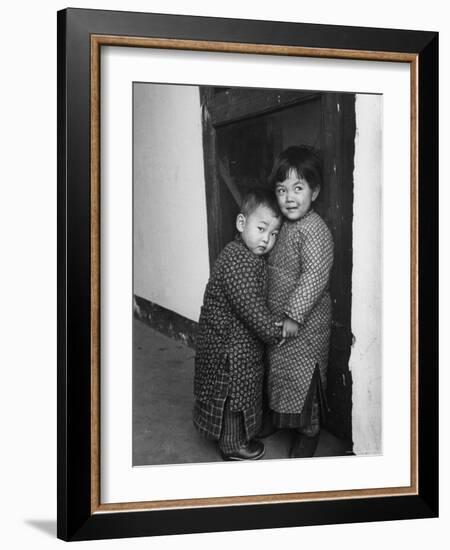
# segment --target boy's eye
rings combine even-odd
[[[295,187],[295,191],[299,192],[303,190],[303,186],[299,185],[298,185],[296,186]]]

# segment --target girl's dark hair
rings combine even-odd
[[[312,190],[322,185],[322,157],[320,151],[305,145],[301,146],[291,146],[281,152],[274,164],[269,180],[270,185],[273,187],[278,183],[287,179],[291,170],[295,170],[300,178],[306,180]]]
[[[281,212],[278,205],[275,194],[271,189],[267,189],[263,187],[255,187],[248,190],[244,195],[241,202],[240,212],[247,217],[256,210],[256,208],[262,205],[269,207],[277,217],[281,216]]]

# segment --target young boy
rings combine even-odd
[[[217,259],[205,291],[203,305],[200,316],[196,350],[194,386],[195,403],[193,423],[202,434],[217,441],[224,460],[244,460],[261,458],[265,451],[263,443],[253,440],[261,423],[264,343],[275,344],[281,337],[281,322],[269,312],[266,303],[267,274],[264,256],[273,248],[281,223],[281,216],[275,196],[269,190],[258,189],[248,192],[242,201],[241,210],[236,220],[237,237],[225,247]]]

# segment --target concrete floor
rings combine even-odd
[[[223,461],[215,443],[207,440],[198,434],[192,423],[194,354],[193,350],[153,329],[141,321],[134,319],[133,342],[133,466],[145,465],[192,463]],[[290,433],[286,431],[279,431],[264,440],[266,451],[264,459],[273,459],[288,458],[290,443]],[[327,431],[322,430],[318,447],[315,456],[335,456],[347,454],[345,444]]]

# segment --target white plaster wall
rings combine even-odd
[[[141,83],[135,83],[133,88],[134,100],[134,293],[144,298],[197,322],[204,289],[209,274],[206,206],[199,91],[197,86],[181,86]]]
[[[354,188],[352,303],[352,329],[355,339],[351,354],[349,365],[353,380],[353,409],[352,414],[354,451],[357,455],[380,453],[381,449],[381,334],[382,328],[381,324],[382,268],[381,262],[382,238],[381,224],[382,144],[381,124],[382,120],[382,96],[358,94],[356,98],[356,122]]]

